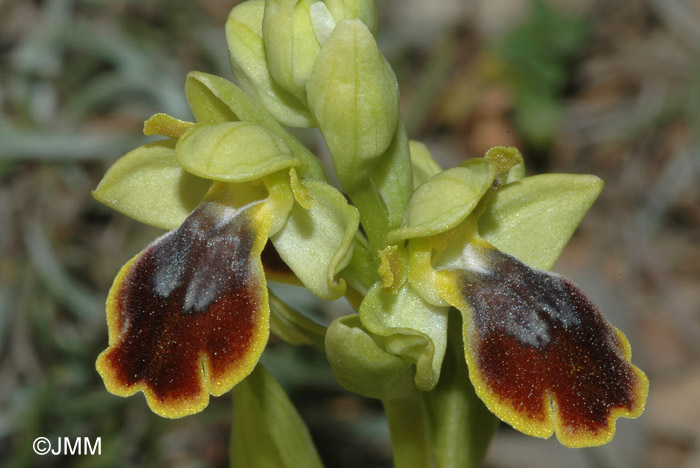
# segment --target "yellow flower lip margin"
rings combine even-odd
[[[208,201],[199,206],[180,228],[161,237],[122,267],[111,289],[107,302],[109,346],[98,358],[96,366],[110,393],[128,397],[141,390],[145,394],[149,408],[163,417],[176,418],[195,413],[207,406],[210,393],[216,396],[223,394],[249,374],[255,366],[266,344],[269,333],[269,307],[260,255],[267,238],[270,221],[264,206],[259,203],[237,208],[227,205],[225,201]]]
[[[619,417],[636,418],[643,412],[648,390],[648,378],[632,362],[629,342],[619,330],[608,323],[600,312],[576,286],[559,276],[531,268],[514,257],[497,250],[479,238],[470,241],[475,234],[464,228],[450,237],[462,236],[463,250],[459,259],[452,255],[448,261],[436,259],[435,286],[442,298],[462,312],[465,353],[470,378],[478,395],[495,415],[518,430],[532,436],[547,438],[555,433],[562,444],[571,447],[585,447],[605,444],[611,440],[615,431],[615,420]]]

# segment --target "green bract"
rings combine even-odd
[[[337,23],[345,19],[352,19],[356,18],[362,21],[373,34],[376,34],[378,27],[378,16],[376,0],[324,0],[325,5]]]
[[[302,103],[306,103],[306,86],[316,59],[321,47],[316,38],[309,13],[309,9],[314,2],[310,0],[266,0],[265,7],[263,29],[268,66],[273,79],[288,92],[292,94]]]
[[[304,104],[274,81],[271,76],[268,68],[265,47],[263,40],[263,20],[266,3],[262,0],[252,0],[240,4],[232,10],[226,24],[226,36],[229,47],[229,56],[234,76],[246,92],[257,99],[278,121],[284,125],[295,127],[304,127],[313,126],[314,121]]]
[[[255,371],[233,391],[234,408],[233,413],[234,428],[232,432],[231,454],[232,466],[251,468],[295,468],[299,467],[322,468],[323,466],[304,422],[278,382],[263,366],[258,365]]]
[[[342,20],[335,28],[319,54],[307,86],[308,102],[332,156],[336,173],[345,192],[353,192],[365,183],[378,161],[393,139],[398,121],[398,91],[395,78],[378,49],[374,38],[363,22],[357,20]]]

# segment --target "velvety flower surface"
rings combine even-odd
[[[175,417],[200,411],[208,404],[209,393],[220,396],[252,371],[267,341],[269,310],[260,253],[267,239],[268,223],[261,214],[260,204],[239,208],[220,201],[208,201],[199,205],[180,227],[157,240],[123,267],[116,279],[107,302],[110,347],[98,358],[97,367],[111,393],[126,396],[142,390],[152,410],[164,416]]]
[[[495,415],[526,434],[546,438],[555,433],[563,444],[574,447],[606,444],[613,436],[616,417],[638,417],[643,410],[649,385],[646,377],[631,361],[630,345],[623,334],[607,322],[598,309],[574,284],[559,276],[534,267],[495,247],[480,234],[481,227],[502,249],[520,254],[523,243],[531,247],[523,256],[539,267],[550,268],[588,206],[601,190],[600,180],[587,176],[532,177],[492,186],[497,173],[502,180],[518,161],[503,153],[498,160],[492,153],[490,158],[470,160],[459,167],[427,176],[412,195],[401,227],[389,233],[380,273],[384,281],[371,290],[359,311],[362,322],[371,332],[385,336],[419,334],[426,340],[417,356],[416,344],[404,343],[404,350],[394,343],[384,349],[416,363],[416,386],[426,388],[438,380],[442,351],[445,347],[447,306],[454,306],[462,312],[465,356],[476,393]],[[394,305],[398,303],[412,306],[411,320]],[[426,367],[425,361],[432,361],[432,379]],[[416,315],[424,318],[417,323],[412,322]]]
[[[638,417],[643,410],[648,387],[646,376],[632,363],[630,345],[622,333],[607,322],[595,305],[573,284],[560,276],[533,268],[477,239],[473,239],[464,248],[460,259],[442,267],[443,297],[462,312],[466,357],[471,381],[478,395],[496,415],[522,432],[539,437],[548,437],[555,432],[562,444],[573,447],[599,445],[607,442],[613,438],[615,419],[619,417]]]

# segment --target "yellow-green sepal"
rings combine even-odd
[[[301,281],[312,293],[325,300],[337,299],[345,293],[346,284],[342,278],[338,278],[338,274],[350,261],[352,254],[353,240],[359,224],[359,214],[356,208],[348,204],[343,195],[330,185],[320,181],[308,180],[301,180],[301,188],[313,202],[309,208],[305,208],[301,203],[294,203],[285,224],[271,239],[279,255]]]
[[[380,344],[382,337],[373,336],[362,324],[358,314],[337,318],[329,327],[326,334],[325,347],[326,355],[337,381],[346,389],[369,398],[393,400],[403,398],[414,391],[413,377],[414,371],[412,364],[408,361],[387,352]]]
[[[203,179],[187,172],[178,163],[175,156],[175,140],[164,140],[140,146],[118,159],[109,169],[92,194],[94,198],[105,205],[146,224],[169,230],[177,228],[200,202],[211,185],[211,180]]]
[[[300,467],[324,468],[305,423],[279,383],[262,365],[258,364],[252,373],[233,389],[233,424],[230,459],[232,467],[259,468],[296,468]]]
[[[316,38],[309,13],[310,8],[315,0],[266,0],[263,21],[263,34],[268,66],[271,75],[275,82],[302,102],[306,104],[306,86],[321,47]]]
[[[232,9],[226,24],[226,37],[229,49],[229,56],[233,75],[244,90],[260,102],[268,112],[284,125],[292,127],[310,127],[315,125],[314,119],[301,101],[284,89],[272,79],[267,63],[267,57],[263,37],[263,21],[265,6],[264,0],[250,0],[240,4]]]
[[[556,174],[544,174],[530,177],[499,187],[486,202],[483,210],[478,219],[479,234],[500,250],[518,258],[530,266],[545,270],[552,268],[564,247],[588,210],[599,195],[603,187],[603,182],[597,177],[590,175]]]
[[[429,391],[434,388],[438,381],[443,358],[446,350],[447,332],[447,307],[436,306],[425,301],[421,295],[411,287],[410,282],[405,282],[395,295],[388,292],[379,282],[370,290],[361,303],[359,313],[363,324],[367,330],[381,338],[381,345],[386,352],[399,357],[416,365],[414,381],[415,387],[422,391]]]
[[[236,183],[257,180],[269,174],[288,168],[302,166],[301,162],[296,159],[283,139],[276,134],[259,125],[247,122],[235,122],[213,123],[204,122],[197,124],[185,133],[178,141],[176,151],[178,162],[188,171],[196,175],[210,179]]]
[[[307,86],[307,94],[309,106],[325,139],[333,160],[336,173],[344,190],[350,194],[367,182],[380,157],[387,149],[394,138],[399,118],[398,87],[394,74],[379,51],[375,39],[361,20],[344,20],[338,23],[319,54]]]
[[[495,167],[489,160],[481,158],[474,158],[466,161],[457,167],[439,172],[417,188],[412,195],[405,212],[401,227],[388,233],[384,243],[388,245],[395,244],[407,239],[432,236],[453,228],[465,219],[474,209],[482,197],[490,187],[495,177]]]
[[[411,160],[413,180],[413,185],[414,189],[421,185],[433,176],[442,171],[441,166],[433,159],[427,146],[421,142],[414,140],[409,140],[409,148]]]
[[[186,95],[197,120],[201,122],[215,122],[240,121],[256,123],[275,133],[285,141],[296,158],[309,166],[305,177],[323,180],[327,180],[323,167],[318,158],[276,121],[274,117],[264,110],[261,105],[240,88],[226,79],[206,73],[193,71],[188,74],[186,84]]]

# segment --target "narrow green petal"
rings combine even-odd
[[[211,179],[229,182],[241,182],[257,180],[269,174],[302,164],[292,154],[288,146],[282,138],[261,126],[246,122],[226,122],[217,124],[211,123],[200,123],[185,133],[178,141],[176,151],[178,162],[191,173]]]
[[[186,94],[196,116],[199,121],[223,122],[239,120],[258,124],[277,134],[285,141],[296,158],[309,166],[308,172],[305,176],[320,180],[326,180],[324,169],[317,157],[277,122],[274,117],[264,110],[260,104],[237,86],[229,81],[217,76],[201,72],[193,71],[188,74],[186,85]],[[200,109],[195,113],[195,108]]]
[[[431,178],[415,190],[408,204],[401,228],[395,230],[388,233],[385,241],[387,245],[394,244],[406,239],[432,236],[453,228],[466,218],[476,206],[481,198],[491,185],[495,176],[495,169],[492,163],[482,158],[469,160],[457,167],[440,172]]]
[[[413,380],[414,371],[410,362],[387,352],[381,348],[362,324],[357,314],[337,318],[329,327],[326,335],[325,348],[327,357],[337,381],[344,387],[349,390],[369,398],[384,399],[395,399],[404,397],[414,389]]]
[[[211,181],[197,177],[185,171],[177,162],[175,156],[175,143],[172,139],[147,144],[133,150],[122,157],[111,166],[93,193],[93,197],[102,203],[141,222],[168,230],[176,229],[200,202],[209,188]]]
[[[296,468],[300,467],[319,468],[323,466],[305,423],[279,383],[260,363],[249,376],[234,388],[233,397],[234,402],[231,451],[231,463],[234,468]]]
[[[546,270],[551,269],[568,241],[583,217],[602,190],[603,182],[597,177],[590,175],[547,174],[530,177],[499,187],[495,194],[489,198],[483,212],[478,219],[479,233],[488,241],[499,249],[516,257],[531,266]]]
[[[387,352],[416,364],[414,383],[419,390],[428,391],[434,388],[438,381],[443,358],[445,353],[447,337],[447,307],[439,307],[428,303],[406,282],[396,294],[390,294],[378,283],[367,294],[360,307],[360,315],[363,325],[372,333],[381,337],[381,345]]]
[[[226,36],[229,48],[229,55],[232,71],[237,81],[245,91],[260,101],[267,111],[284,125],[295,127],[307,127],[314,126],[314,121],[306,107],[295,97],[273,81],[267,66],[267,60],[265,48],[263,41],[262,28],[265,5],[263,0],[252,0],[240,4],[232,9],[226,24]]]
[[[354,236],[359,224],[359,215],[356,208],[348,204],[343,195],[330,185],[320,181],[302,180],[301,183],[315,203],[307,210],[297,203],[293,206],[286,223],[278,233],[270,238],[280,256],[293,271],[299,279],[312,293],[326,300],[338,299],[345,292],[345,280],[336,278],[338,274],[350,261]]]

